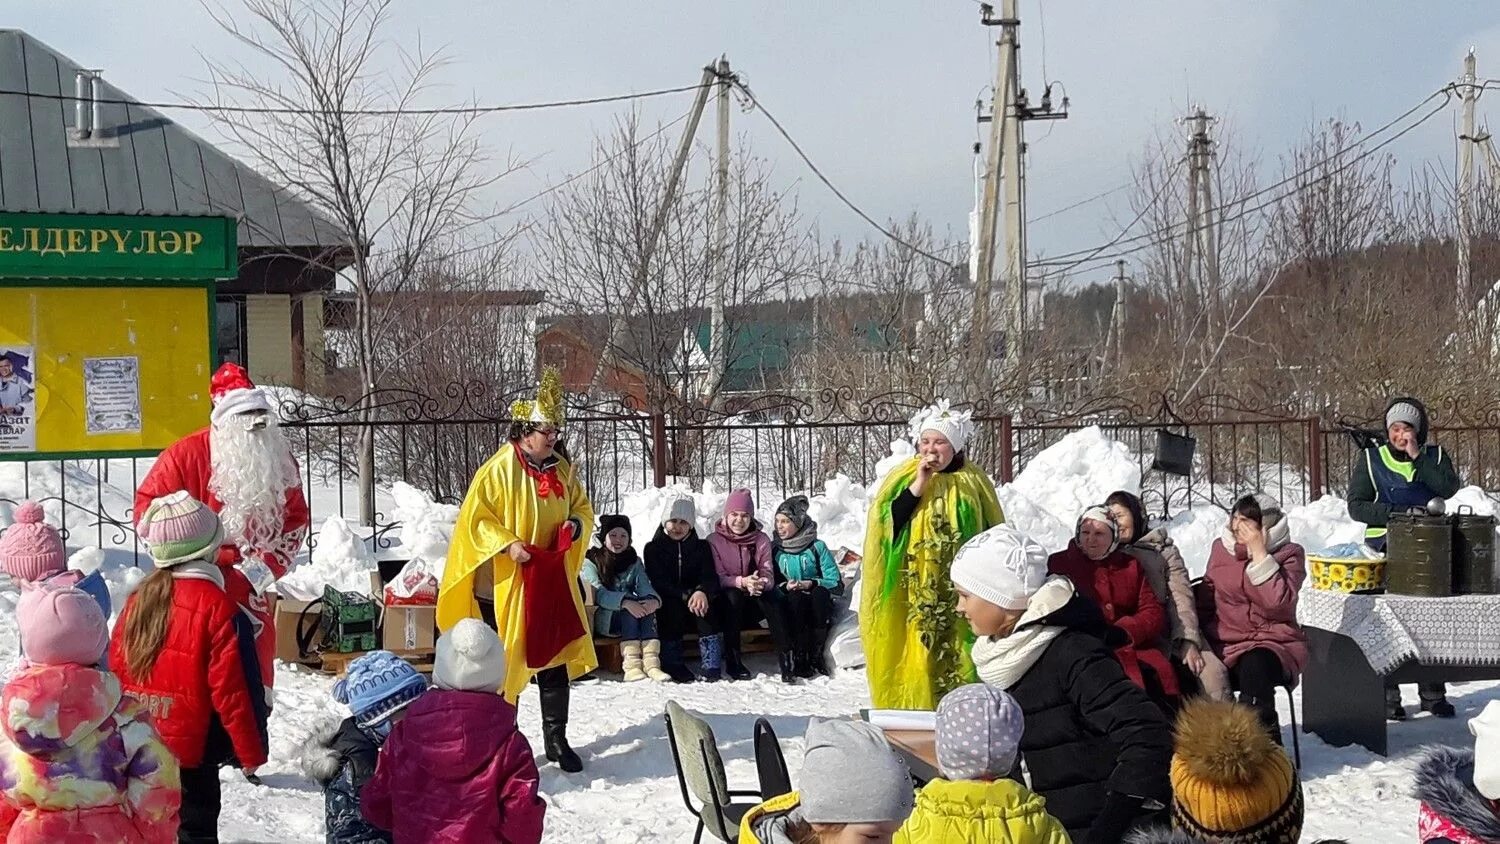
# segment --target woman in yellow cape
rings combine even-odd
[[[533,675],[539,687],[546,757],[571,773],[583,765],[566,740],[570,680],[598,667],[577,582],[588,537],[593,528],[594,512],[574,469],[558,446],[563,424],[562,389],[555,369],[545,371],[537,401],[515,404],[509,441],[478,470],[462,504],[451,541],[437,604],[437,624],[445,632],[464,618],[478,618],[495,628],[507,652],[507,671],[501,693],[514,702]]]
[[[947,401],[940,401],[915,418],[910,429],[918,454],[890,472],[871,502],[864,549],[859,617],[872,702],[876,708],[932,710],[945,692],[976,680],[969,652],[973,632],[959,619],[949,571],[955,553],[966,540],[1005,520],[992,483],[983,471],[967,462],[963,453],[974,428],[970,413],[951,410]]]

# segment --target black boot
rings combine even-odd
[[[806,651],[800,650],[794,654],[793,659],[794,673],[797,678],[806,679],[810,679],[817,675],[817,670],[813,667],[811,657]]]
[[[662,668],[671,678],[674,683],[691,683],[695,681],[696,677],[692,671],[686,667],[683,655],[683,648],[681,639],[674,640],[663,640],[661,647],[661,658]]]
[[[1386,706],[1386,716],[1388,720],[1400,722],[1406,720],[1406,713],[1402,705],[1400,692],[1398,687],[1392,686],[1385,689]]]
[[[809,655],[810,665],[815,673],[827,677],[833,677],[833,672],[828,666],[822,649],[820,649]]]
[[[726,646],[724,654],[724,670],[729,679],[736,681],[749,680],[752,675],[743,663],[739,649]]]
[[[1421,703],[1421,709],[1432,714],[1433,716],[1446,719],[1455,717],[1456,711],[1455,707],[1445,697],[1434,700],[1423,700]]]
[[[548,761],[557,763],[562,770],[569,773],[579,773],[583,767],[580,758],[569,745],[566,735],[570,693],[565,666],[539,673],[537,677],[542,718],[545,754]]]
[[[788,652],[779,652],[778,657],[781,677],[781,681],[786,684],[795,684],[798,676],[800,676],[796,671],[794,664],[794,658],[792,654]]]

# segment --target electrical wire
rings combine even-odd
[[[62,102],[81,102],[144,107],[159,110],[174,110],[237,114],[336,116],[460,115],[480,115],[505,112],[538,110],[612,103],[657,97],[698,90],[718,83],[714,82],[659,89],[636,93],[540,102],[486,106],[448,106],[428,108],[388,108],[322,109],[297,107],[209,105],[177,102],[153,102],[116,98],[91,99],[70,94],[54,94],[31,91],[0,89],[0,96],[6,95]]]
[[[1101,247],[1073,251],[1046,260],[1028,263],[1030,267],[1063,267],[1058,272],[1065,272],[1093,260],[1103,250],[1117,245],[1146,242],[1139,246],[1111,254],[1105,259],[1111,262],[1115,259],[1159,245],[1161,241],[1155,238],[1175,235],[1177,228],[1191,226],[1186,220],[1172,223],[1158,229],[1130,238],[1123,238],[1129,227],[1114,239]],[[1438,96],[1443,96],[1444,100],[1431,111],[1387,139],[1340,164],[1332,173],[1337,173],[1367,158],[1422,125],[1442,111],[1451,102],[1454,85],[1449,85],[1435,92],[1399,117],[1376,130],[1340,154],[1348,152],[1373,139]],[[1269,186],[1205,210],[1205,214],[1220,212],[1237,207],[1290,183],[1333,161],[1333,159],[1322,159]],[[1251,207],[1243,208],[1235,214],[1220,218],[1219,223],[1232,222],[1276,203],[1296,193],[1294,189]]]
[[[941,257],[903,239],[878,222],[851,200],[835,185],[822,172],[780,122],[738,79],[733,79],[733,84],[740,89],[753,108],[761,113],[796,153],[816,177],[847,207],[877,231],[893,242],[914,253],[946,266],[954,266],[955,260]]]
[[[1162,196],[1167,188],[1171,186],[1177,169],[1183,162],[1179,159],[1164,176],[1161,184],[1148,202],[1144,203],[1138,212],[1113,240],[1097,247],[1085,257],[1063,266],[1052,274],[1061,275],[1078,266],[1091,260],[1101,252],[1117,244],[1137,224]],[[1027,267],[1051,266],[1050,262],[1031,262]]]
[[[1032,224],[1058,216],[1074,209],[1101,199],[1132,187],[1132,183],[1124,183],[1068,205],[1037,217],[1028,219],[1027,223]]]

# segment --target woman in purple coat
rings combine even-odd
[[[1305,576],[1304,548],[1291,542],[1288,522],[1277,501],[1262,494],[1242,497],[1234,506],[1228,531],[1213,544],[1205,577],[1198,588],[1199,619],[1207,644],[1228,669],[1232,687],[1240,693],[1240,701],[1256,709],[1267,730],[1279,743],[1280,732],[1274,697],[1276,686],[1295,684],[1308,658],[1306,638],[1297,622],[1297,597]]]

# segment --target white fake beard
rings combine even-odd
[[[247,430],[239,419],[232,418],[210,430],[211,472],[208,489],[224,504],[220,514],[228,538],[245,550],[269,550],[280,540],[287,491],[301,485],[293,455],[281,431],[273,419],[264,428]]]

